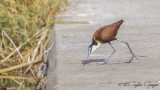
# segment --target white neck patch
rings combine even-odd
[[[100,45],[99,42],[97,45],[93,45],[92,47],[92,51],[91,52],[95,51]]]

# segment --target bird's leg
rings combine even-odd
[[[125,43],[128,47],[132,56],[129,60],[126,61],[126,63],[130,63],[133,59],[134,57],[138,60],[136,56],[133,52],[132,49],[131,49],[129,44],[128,43],[128,42],[117,39],[119,41]]]
[[[113,51],[109,57],[104,60],[104,63],[107,63],[110,58],[111,58],[116,51],[116,49],[114,49],[114,48],[110,42],[109,43],[111,47],[112,47]]]
[[[113,51],[109,57],[105,59],[103,63],[99,63],[97,64],[102,65],[108,63],[108,61],[113,55],[116,51],[116,49],[114,49],[114,48],[110,42],[109,41],[109,45],[112,47]]]

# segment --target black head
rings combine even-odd
[[[88,56],[95,50],[99,47],[100,43],[99,45],[95,40],[92,39],[92,43],[88,48]]]

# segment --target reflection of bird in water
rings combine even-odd
[[[92,43],[88,48],[88,56],[95,50],[101,45],[99,44],[110,43],[108,44],[112,47],[113,51],[109,57],[105,59],[103,63],[100,64],[106,64],[108,61],[116,51],[112,45],[110,41],[117,40],[126,44],[128,47],[132,56],[131,57],[130,59],[125,62],[130,63],[133,59],[135,57],[137,59],[135,55],[131,49],[128,43],[128,42],[120,40],[115,37],[117,34],[117,32],[121,25],[124,21],[122,20],[119,21],[114,23],[106,26],[102,27],[95,32],[92,39]]]

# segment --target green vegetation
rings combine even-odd
[[[37,79],[36,75],[35,75],[37,71],[39,66],[44,59],[44,52],[48,41],[50,36],[50,26],[55,22],[51,23],[56,14],[60,8],[65,6],[68,2],[65,0],[0,0],[0,87],[29,87],[33,86],[38,79]]]

